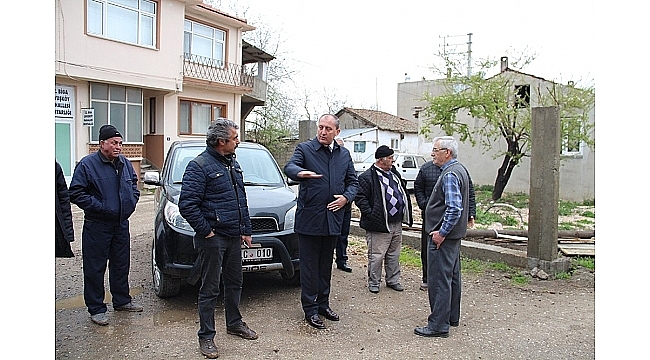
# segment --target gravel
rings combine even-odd
[[[459,327],[451,328],[449,338],[423,338],[413,334],[413,328],[426,324],[429,308],[426,292],[419,290],[421,269],[403,265],[401,282],[407,290],[398,293],[382,285],[378,294],[369,293],[366,286],[366,257],[362,245],[349,251],[352,274],[333,269],[331,307],[342,317],[340,322],[324,320],[328,329],[319,331],[306,325],[300,305],[300,289],[285,284],[278,273],[246,274],[240,310],[247,324],[259,333],[259,340],[250,341],[226,334],[223,305],[219,304],[215,313],[217,328],[216,342],[222,359],[391,359],[395,358],[494,359],[595,359],[595,273],[583,269],[578,271],[568,280],[532,280],[527,285],[515,285],[507,272],[488,270],[479,274],[463,273],[462,315]],[[145,308],[142,313],[113,312],[107,291],[109,325],[101,327],[92,323],[84,306],[80,248],[82,213],[73,207],[77,240],[72,244],[76,257],[71,259],[56,259],[55,358],[60,359],[203,359],[198,349],[197,287],[185,285],[180,295],[169,299],[160,299],[154,295],[151,282],[150,257],[154,204],[152,195],[143,195],[131,220],[132,260],[130,277],[131,293]],[[351,236],[350,243],[363,244],[364,238]]]

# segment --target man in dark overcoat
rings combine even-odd
[[[335,115],[327,114],[320,117],[318,124],[318,135],[314,139],[298,144],[291,158],[284,168],[285,174],[290,178],[300,182],[294,231],[299,235],[301,295],[302,306],[307,323],[318,329],[324,329],[325,325],[320,318],[319,314],[332,321],[339,321],[339,316],[329,307],[329,298],[334,247],[341,230],[344,219],[344,206],[355,199],[358,183],[353,164],[349,151],[333,140],[340,133],[339,120]]]

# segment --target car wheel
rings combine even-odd
[[[171,297],[175,296],[179,293],[181,285],[181,280],[177,278],[174,278],[171,276],[162,272],[156,263],[156,259],[155,256],[156,252],[155,245],[155,240],[152,245],[152,255],[151,257],[153,285],[154,291],[157,296],[163,298]]]
[[[288,277],[285,271],[280,271],[280,274],[285,282],[288,284],[292,286],[299,286],[300,284],[300,272],[301,271],[298,270],[294,271],[294,275],[292,277]]]

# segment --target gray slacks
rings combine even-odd
[[[445,239],[438,250],[430,240],[428,246],[428,274],[427,279],[429,300],[431,313],[428,317],[428,327],[434,331],[443,332],[449,332],[450,322],[458,322],[460,317],[461,287],[460,239]]]
[[[399,259],[402,242],[402,230],[401,221],[389,223],[389,233],[385,233],[366,231],[366,239],[368,250],[368,284],[377,286],[381,283],[382,268],[382,264],[385,270],[385,280],[387,285],[393,285],[399,283],[401,273]]]

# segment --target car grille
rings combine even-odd
[[[276,219],[272,217],[251,217],[252,229],[252,233],[259,233],[274,232],[279,231],[278,223]]]

